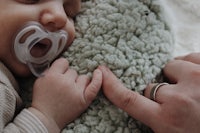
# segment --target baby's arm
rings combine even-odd
[[[101,86],[102,80],[102,74],[100,70],[96,69],[94,72],[92,80],[90,81],[89,77],[85,75],[78,75],[75,70],[69,68],[68,62],[64,59],[57,59],[52,65],[49,70],[45,72],[44,76],[37,79],[34,85],[33,92],[33,96],[32,107],[28,109],[30,111],[38,117],[45,125],[50,132],[52,128],[57,128],[59,132],[64,126],[72,121],[76,118],[83,112],[85,111],[92,101],[96,96]]]
[[[86,75],[79,75],[73,70],[68,68],[68,62],[64,59],[59,59],[53,63],[51,68],[46,72],[44,76],[36,80],[36,82],[34,86],[32,107],[22,110],[14,119],[13,117],[16,110],[16,103],[20,98],[14,88],[1,82],[0,83],[0,132],[11,133],[30,133],[34,132],[43,133],[59,133],[64,126],[72,121],[82,113],[89,105],[96,96],[101,86],[102,80],[102,73],[98,69],[94,71],[93,77],[91,81]]]
[[[19,111],[20,107],[21,109],[22,101],[17,91],[18,90],[18,86],[13,76],[10,72],[4,65],[4,64],[0,62],[0,133],[4,132],[5,133],[24,133],[35,132],[46,133],[47,131],[46,127],[45,127],[35,115],[26,109],[24,109],[21,113],[16,116],[15,115]]]
[[[21,100],[19,96],[13,86],[9,83],[0,81],[0,132],[9,133],[24,133],[35,132],[46,133],[48,132],[46,128],[40,121],[40,120],[29,111],[26,109],[25,109],[13,119],[17,106],[21,103]],[[7,82],[8,81],[9,82],[10,81],[5,78]],[[2,79],[4,76],[2,78],[2,74],[0,74]]]

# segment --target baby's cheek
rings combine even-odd
[[[67,47],[69,47],[71,45],[75,38],[75,29],[73,20],[70,20],[68,23],[67,27],[68,37]]]

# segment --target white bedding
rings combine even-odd
[[[175,40],[175,48],[173,54],[175,56],[184,55],[193,52],[200,52],[200,0],[161,0],[162,4],[163,4],[168,22],[169,22],[171,27],[174,34]]]

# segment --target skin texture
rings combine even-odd
[[[168,85],[161,86],[158,90],[156,94],[156,102],[149,99],[150,95],[150,91],[155,84],[151,84],[147,85],[144,96],[140,95],[137,93],[127,89],[123,85],[116,77],[107,67],[103,66],[98,67],[103,72],[103,89],[104,93],[110,101],[111,101],[117,106],[125,111],[130,115],[135,118],[141,121],[150,127],[151,127],[154,132],[159,133],[186,133],[190,132],[194,133],[198,133],[200,129],[199,125],[200,123],[200,88],[199,90],[200,82],[200,53],[193,53],[186,56],[176,58],[173,60],[167,63],[163,70],[165,75],[169,82]]]
[[[102,74],[100,70],[96,69],[93,74],[92,79],[91,79],[86,75],[78,75],[76,71],[69,68],[69,65],[66,59],[61,58],[54,61],[49,69],[44,72],[44,76],[38,78],[35,83],[33,89],[33,95],[31,107],[28,110],[35,114],[47,128],[49,132],[60,132],[63,127],[70,122],[80,115],[90,104],[97,94],[101,86],[102,80]],[[28,68],[25,64],[20,63],[15,56],[13,48],[13,40],[18,30],[25,24],[30,21],[34,21],[38,22],[43,25],[46,29],[53,32],[59,30],[64,30],[68,32],[68,41],[65,48],[66,49],[70,46],[73,41],[75,36],[75,32],[73,18],[79,13],[81,1],[79,0],[0,0],[0,23],[1,27],[0,34],[0,60],[17,76],[29,76],[30,72]],[[42,52],[42,48],[38,47],[33,50],[36,57]]]
[[[34,86],[32,107],[33,107],[44,114],[43,115],[51,121],[54,120],[57,124],[60,129],[62,129],[63,128],[65,124],[67,124],[76,118],[89,106],[92,101],[96,96],[101,86],[102,80],[102,75],[101,71],[97,69],[94,71],[92,80],[90,81],[89,77],[85,75],[78,75],[76,71],[72,69],[69,68],[68,62],[64,59],[60,59],[55,61],[52,65],[50,69],[45,72],[45,76],[38,78]]]
[[[12,71],[14,73],[17,75],[21,76],[25,76],[30,75],[30,72],[25,64],[21,64],[16,58],[13,49],[13,44],[14,38],[17,33],[18,30],[28,22],[31,21],[36,21],[43,25],[47,30],[53,31],[62,30],[60,29],[67,31],[69,35],[68,37],[68,41],[65,48],[69,47],[74,39],[74,32],[75,34],[74,24],[72,18],[79,12],[80,8],[80,0],[76,0],[72,1],[68,0],[1,0],[0,3],[0,12],[1,10],[0,19],[0,23],[1,27],[0,34],[0,48],[1,46],[0,53],[0,60],[4,62]]]

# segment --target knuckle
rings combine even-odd
[[[57,60],[64,63],[68,63],[68,61],[64,58],[60,58]]]
[[[176,127],[178,127],[182,126],[182,122],[184,121],[184,117],[182,116],[187,116],[188,114],[191,110],[191,106],[193,103],[191,102],[193,102],[187,95],[179,93],[180,94],[175,94],[170,97],[169,96],[170,102],[170,106],[172,107],[167,106],[162,110],[165,110],[161,113],[166,115],[164,115],[165,119],[165,122]],[[167,110],[167,114],[166,112]]]
[[[200,53],[191,53],[185,56],[186,61],[187,59],[191,59],[196,57],[200,55]]]
[[[196,79],[199,79],[200,75],[200,69],[190,69],[190,76]]]
[[[165,66],[164,68],[169,67],[177,66],[177,65],[181,66],[185,66],[186,65],[185,61],[181,60],[170,60]]]
[[[71,68],[67,70],[69,71],[73,74],[76,74],[77,76],[77,71],[73,69],[72,70]]]
[[[165,65],[164,69],[167,68],[168,68],[175,65],[176,64],[178,60],[171,60]]]
[[[175,94],[172,96],[172,100],[173,98],[174,100],[178,105],[182,107],[186,107],[186,108],[190,106],[192,101],[190,99],[188,96],[180,92],[180,93]]]
[[[54,61],[56,62],[54,63],[58,64],[67,65],[68,66],[69,65],[68,61],[64,58],[60,58]]]

